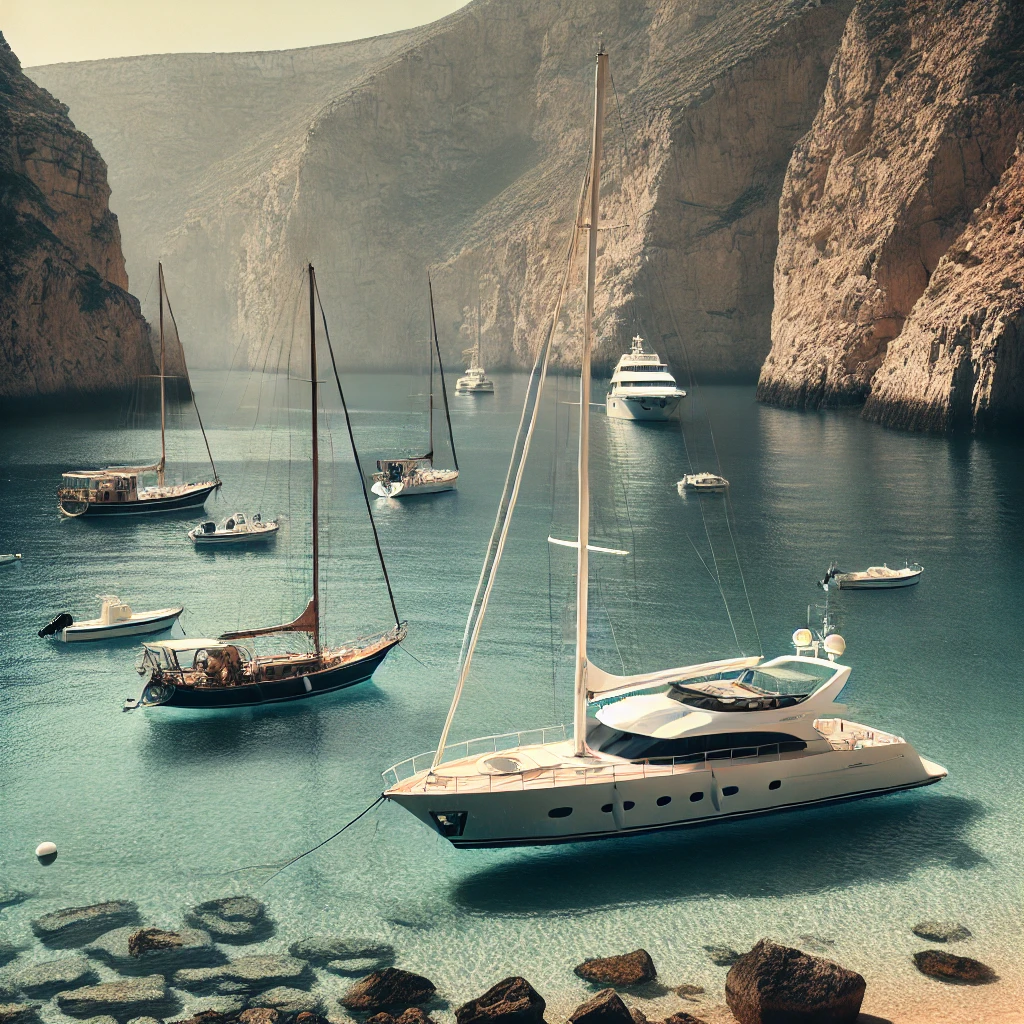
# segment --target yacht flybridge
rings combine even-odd
[[[209,458],[213,478],[206,481],[168,485],[166,477],[166,390],[164,316],[165,288],[162,264],[158,264],[160,361],[161,454],[158,463],[142,466],[115,466],[94,470],[75,470],[62,474],[64,484],[57,490],[58,506],[62,514],[71,517],[90,515],[124,515],[176,511],[203,505],[211,493],[221,485],[190,384],[190,390]]]
[[[610,675],[588,660],[587,649],[589,582],[589,416],[597,232],[590,229],[580,399],[575,676],[573,726],[488,737],[448,746],[448,735],[468,673],[507,536],[534,427],[561,302],[572,273],[575,239],[571,244],[559,303],[534,367],[504,494],[469,618],[455,695],[436,749],[393,766],[385,774],[385,797],[401,805],[458,848],[532,845],[614,837],[731,820],[747,816],[885,794],[927,785],[946,777],[945,769],[921,757],[904,738],[841,718],[838,698],[852,670],[835,662],[846,646],[837,635],[815,639],[808,628],[794,633],[795,654],[768,660],[745,656],[630,676]],[[575,223],[598,225],[606,54],[597,56],[595,111],[588,218],[583,217],[583,193]]]
[[[446,388],[437,334],[431,286],[428,278],[428,287],[430,302],[431,337],[430,346],[430,382],[428,404],[428,451],[423,456],[377,460],[377,471],[373,476],[371,490],[377,497],[387,498],[408,497],[452,490],[456,488],[459,474]],[[433,398],[434,360],[435,354],[437,359],[446,418],[454,465],[453,469],[435,468],[434,463]]]
[[[620,358],[614,370],[606,400],[606,412],[609,417],[634,420],[666,420],[673,414],[686,392],[678,387],[675,378],[657,354],[645,352],[643,338],[638,335],[632,339],[631,351]]]
[[[226,632],[218,638],[156,641],[144,644],[138,666],[139,675],[148,676],[140,698],[126,700],[122,709],[168,707],[204,710],[240,707],[302,699],[344,688],[368,680],[393,647],[406,636],[406,623],[400,622],[376,531],[352,433],[348,411],[331,348],[331,359],[368,514],[396,625],[392,629],[334,646],[322,643],[319,571],[319,416],[317,359],[314,309],[318,298],[314,269],[309,264],[312,500],[311,530],[312,544],[312,596],[302,614],[290,623]],[[310,642],[307,650],[260,654],[251,641],[261,637],[298,633],[307,635]]]

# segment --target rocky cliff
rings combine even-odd
[[[89,139],[72,125],[67,108],[23,74],[17,58],[0,34],[0,398],[5,406],[55,396],[105,391],[129,387],[139,374],[154,372],[147,325],[136,300],[129,292],[117,221],[109,208],[105,165]]]
[[[283,53],[144,57],[33,69],[36,80],[68,97],[76,117],[107,153],[132,274],[164,255],[186,344],[195,343],[196,361],[277,365],[301,322],[301,266],[313,259],[336,334],[351,364],[384,366],[425,360],[425,271],[433,266],[442,344],[453,361],[467,342],[460,330],[481,308],[484,358],[488,366],[522,366],[531,360],[553,302],[589,142],[593,57],[599,38],[609,50],[615,82],[606,138],[608,153],[599,330],[606,364],[638,329],[677,361],[682,338],[697,370],[707,375],[755,375],[768,349],[778,199],[791,148],[811,124],[851,2],[844,0],[477,0],[439,23],[379,39]],[[559,360],[574,363],[579,312],[570,305]]]
[[[771,352],[761,373],[758,394],[763,400],[804,408],[865,402],[868,417],[896,426],[943,429],[960,422],[980,427],[1022,416],[1022,304],[1018,141],[1024,122],[1024,10],[1018,0],[860,0],[847,24],[814,125],[794,150],[781,197]]]

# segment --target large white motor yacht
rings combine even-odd
[[[932,784],[947,776],[944,767],[922,758],[903,737],[841,718],[838,700],[852,669],[835,661],[846,651],[842,637],[800,629],[793,636],[795,654],[765,661],[759,656],[744,656],[629,676],[608,674],[588,659],[589,553],[590,502],[589,467],[590,376],[597,249],[596,231],[588,237],[587,290],[581,373],[577,513],[576,620],[575,684],[572,733],[563,727],[488,737],[450,745],[446,742],[470,668],[505,543],[539,409],[548,359],[560,312],[558,306],[531,377],[505,489],[467,625],[456,690],[437,748],[387,769],[385,797],[402,806],[458,848],[533,845],[605,838],[728,821],[755,815],[886,794]],[[603,92],[608,56],[598,54],[594,133],[590,176],[589,225],[599,225]],[[575,222],[584,224],[583,195]]]
[[[678,387],[675,379],[657,353],[645,352],[643,339],[638,335],[632,339],[631,351],[620,358],[614,370],[606,400],[606,412],[610,417],[634,420],[666,420],[673,414],[686,392]]]

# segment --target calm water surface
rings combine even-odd
[[[458,493],[375,506],[401,615],[410,623],[408,652],[394,651],[370,684],[297,705],[204,716],[169,711],[121,714],[122,699],[139,693],[134,644],[65,646],[34,635],[57,611],[96,615],[98,594],[116,592],[140,609],[184,603],[183,627],[191,636],[291,619],[309,596],[307,411],[278,379],[258,385],[236,375],[206,374],[196,384],[224,488],[207,509],[218,520],[236,509],[284,516],[282,535],[268,551],[194,552],[184,532],[198,517],[111,522],[61,521],[53,493],[63,470],[152,456],[159,439],[152,429],[125,429],[125,415],[70,415],[3,426],[0,436],[0,551],[23,551],[24,563],[0,570],[0,881],[37,895],[0,913],[0,934],[28,941],[30,919],[55,908],[110,898],[137,899],[147,922],[173,928],[188,904],[240,891],[265,899],[279,930],[262,948],[273,951],[312,931],[390,939],[403,966],[429,975],[454,1006],[510,973],[524,973],[548,999],[554,1021],[588,993],[570,969],[584,957],[647,947],[665,983],[707,987],[706,1016],[720,1000],[725,971],[708,963],[704,943],[746,948],[762,935],[806,947],[808,935],[831,941],[830,955],[868,977],[867,1009],[903,1020],[1020,1019],[1024,792],[1020,733],[1024,548],[1024,462],[1019,443],[934,439],[882,431],[845,412],[806,416],[757,406],[750,388],[706,389],[722,469],[732,482],[730,500],[679,498],[673,484],[689,467],[679,426],[645,427],[593,417],[594,536],[629,556],[593,556],[592,657],[610,671],[640,671],[758,649],[777,655],[823,595],[813,587],[833,557],[848,568],[915,558],[927,567],[922,584],[902,592],[833,594],[833,610],[848,644],[850,717],[901,733],[951,773],[941,785],[906,795],[696,831],[542,850],[458,852],[396,807],[386,806],[267,884],[274,866],[325,838],[375,799],[384,767],[434,745],[450,700],[459,645],[519,416],[525,377],[497,374],[497,396],[452,401],[461,476]],[[571,721],[572,553],[545,538],[573,536],[573,383],[551,383],[512,537],[453,739]],[[327,636],[336,641],[388,625],[388,607],[336,407],[325,449],[324,604]],[[364,374],[348,383],[364,460],[426,446],[420,379]],[[951,987],[924,979],[910,963],[917,920],[961,920],[976,937],[956,950],[992,963],[1003,980],[982,990]],[[706,424],[697,416],[683,425],[696,468],[715,468]],[[169,455],[199,473],[202,452],[187,431],[172,431]],[[40,868],[31,852],[45,838],[62,851],[53,867]],[[681,1007],[669,993],[644,1006],[652,1017]]]

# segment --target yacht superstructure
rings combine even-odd
[[[673,414],[686,392],[679,388],[667,365],[662,363],[658,354],[645,351],[643,339],[638,335],[632,339],[631,351],[620,358],[614,370],[606,400],[606,412],[609,417],[634,420],[666,420]]]
[[[904,738],[841,718],[838,700],[852,670],[835,662],[846,648],[838,634],[815,639],[808,628],[794,632],[795,654],[765,661],[759,656],[746,656],[628,676],[608,674],[588,659],[590,489],[589,484],[590,376],[598,232],[589,230],[587,288],[580,386],[576,592],[576,643],[573,726],[487,737],[449,746],[446,740],[464,687],[508,531],[534,426],[559,307],[531,380],[508,479],[470,615],[455,695],[436,749],[400,763],[385,772],[385,797],[399,804],[457,847],[486,847],[558,843],[643,833],[885,794],[935,783],[946,776],[946,769],[922,758]],[[589,198],[589,225],[598,225],[606,54],[597,56],[595,111]],[[570,279],[574,249],[570,249],[565,281]]]

